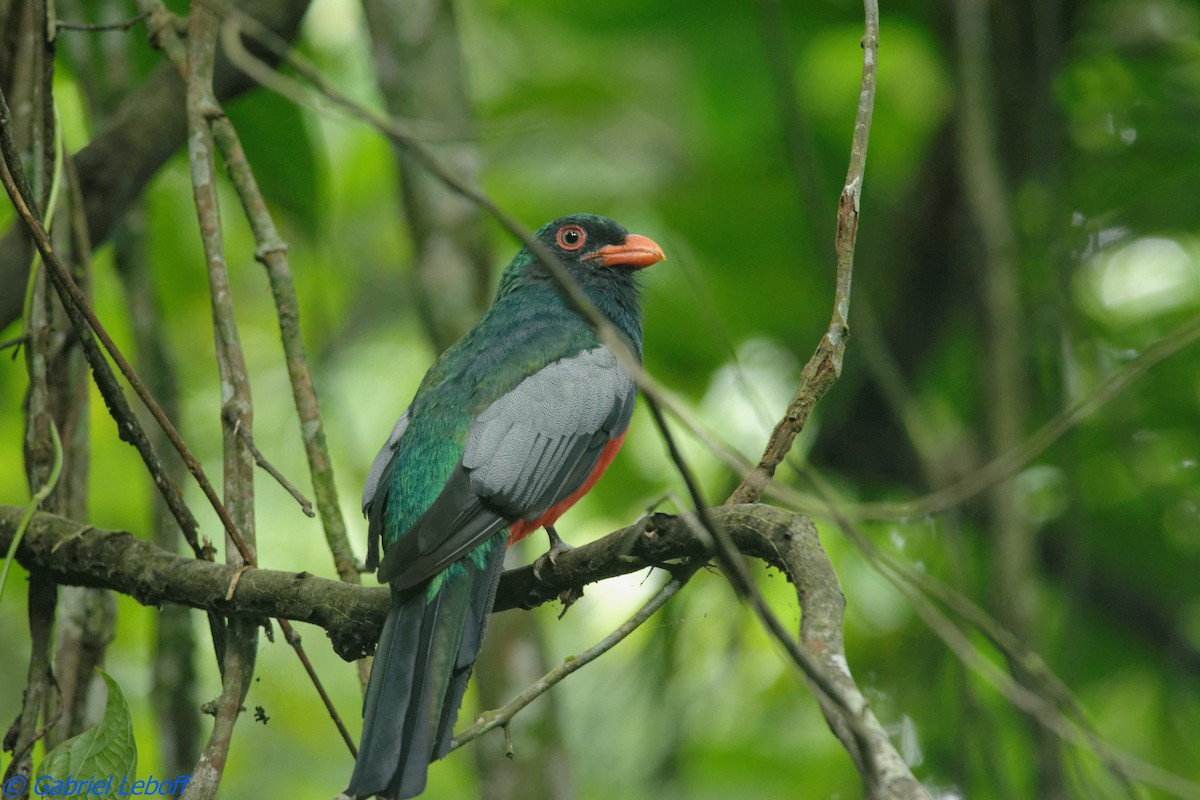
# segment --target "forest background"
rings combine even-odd
[[[900,1],[881,9],[878,70],[844,370],[777,471],[785,505],[812,515],[845,594],[845,656],[873,711],[912,772],[933,797],[1200,797],[1200,213],[1200,6],[1183,0]],[[837,216],[863,77],[863,7],[851,2],[681,4],[248,0],[240,6],[275,30],[341,94],[397,117],[418,142],[529,228],[575,210],[602,213],[660,242],[670,259],[644,274],[646,368],[709,433],[756,462],[831,317]],[[442,186],[368,119],[316,90],[277,94],[218,68],[217,89],[287,249],[301,326],[349,542],[361,559],[366,532],[356,502],[368,465],[432,359],[474,321],[519,242],[476,205]],[[225,441],[210,296],[175,68],[148,40],[158,4],[105,0],[0,0],[0,81],[35,194],[59,185],[55,235],[114,340],[130,358],[219,489]],[[718,571],[702,572],[632,636],[516,716],[507,734],[487,734],[432,769],[429,796],[588,798],[857,797],[864,789],[854,761],[830,731],[801,673]],[[60,685],[74,664],[100,662],[124,690],[133,718],[141,776],[189,774],[213,724],[198,708],[222,691],[204,612],[143,606],[125,594],[59,589]],[[261,642],[244,714],[233,733],[221,796],[330,797],[344,786],[352,761],[302,667],[279,633]],[[62,443],[70,458],[46,508],[186,552],[136,451],[123,443],[60,318],[47,311],[61,397],[83,401]],[[253,398],[253,444],[310,499],[311,483],[271,286],[254,256],[264,254],[222,169],[217,185],[232,301]],[[559,621],[557,606],[498,614],[460,727],[611,632],[664,583],[657,570],[598,583]],[[44,482],[47,437],[30,440],[31,339],[20,341],[31,253],[15,210],[0,203],[0,381],[0,505],[22,507]],[[635,522],[650,509],[678,513],[691,498],[644,402],[620,459],[559,529],[576,545]],[[323,524],[260,470],[251,508],[261,566],[338,578]],[[0,602],[0,721],[18,719],[31,655],[28,573],[16,567]],[[356,740],[360,677],[317,629],[299,625],[307,654]],[[742,479],[725,458],[673,420],[684,458],[708,503],[719,504]],[[756,566],[755,583],[791,631],[802,617],[796,594],[780,572]],[[170,463],[202,533],[224,554],[222,525],[193,480]],[[62,724],[78,731],[103,710],[103,684],[96,677]],[[72,165],[54,159],[55,118]]]

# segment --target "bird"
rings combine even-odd
[[[547,530],[552,558],[567,547],[554,529],[557,519],[590,490],[612,462],[625,439],[637,393],[635,381],[587,319],[570,302],[541,259],[526,245],[503,271],[492,304],[469,332],[436,359],[367,472],[362,507],[368,523],[367,568],[390,586],[390,609],[379,638],[365,696],[360,747],[346,794],[360,798],[378,795],[394,800],[418,797],[425,789],[429,764],[448,753],[456,720],[494,601],[506,547],[542,527]],[[641,362],[642,334],[639,271],[666,258],[658,244],[604,216],[574,213],[541,226],[533,237],[554,255]]]

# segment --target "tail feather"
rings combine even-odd
[[[488,562],[479,579],[474,582],[460,649],[438,724],[434,759],[440,759],[448,753],[453,735],[453,728],[462,703],[472,669],[481,647],[487,625],[493,606],[502,569],[506,544],[493,547]],[[507,538],[507,532],[500,535]]]
[[[428,765],[433,759],[433,739],[455,666],[468,611],[469,581],[460,579],[446,581],[436,596],[427,605],[422,623],[419,644],[416,648],[419,656],[413,684],[410,711],[405,722],[404,745],[395,782],[401,798],[416,797],[424,790]]]
[[[506,548],[501,534],[492,542],[482,569],[464,559],[465,572],[447,577],[432,598],[427,596],[427,584],[393,592],[392,606],[382,632],[364,702],[364,724],[358,759],[346,793],[362,798],[380,794],[392,800],[414,798],[424,791],[429,763],[447,753],[453,727],[492,606]]]
[[[363,706],[364,722],[358,756],[347,793],[360,797],[367,797],[383,790],[390,784],[398,763],[415,663],[415,649],[412,643],[419,637],[420,611],[393,594],[392,605],[381,633]],[[388,709],[390,713],[378,713],[380,709]]]

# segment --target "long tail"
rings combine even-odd
[[[406,800],[420,795],[425,787],[428,764],[448,753],[454,725],[494,601],[505,550],[505,532],[483,544],[480,561],[467,557],[441,576],[441,584],[431,597],[428,582],[404,591],[393,590],[392,605],[381,634],[364,703],[364,723],[358,758],[346,793],[363,799],[378,794],[393,800]]]

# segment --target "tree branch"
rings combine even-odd
[[[359,584],[358,564],[350,545],[337,493],[332,464],[312,374],[300,329],[298,300],[287,257],[287,246],[277,229],[246,156],[235,128],[225,115],[212,121],[214,138],[225,159],[228,172],[238,194],[257,243],[256,257],[266,269],[279,320],[282,343],[316,500],[326,538],[337,570],[343,581]],[[312,517],[311,508],[306,508],[305,513]]]
[[[210,121],[220,115],[212,87],[218,23],[215,15],[202,3],[191,5],[188,20],[186,94],[189,165],[209,284],[222,404],[223,504],[236,525],[226,531],[226,563],[241,571],[256,561],[254,459],[247,444],[253,425],[252,393],[235,316],[228,275],[216,182],[216,161]],[[208,800],[217,794],[232,741],[234,729],[255,674],[259,620],[231,618],[224,628],[223,647],[217,648],[222,680],[212,731],[183,795],[184,800]],[[152,27],[159,17],[169,27],[174,18],[156,8],[150,18]],[[173,30],[157,38],[161,44],[178,43]]]
[[[540,679],[525,689],[501,708],[480,714],[472,725],[454,737],[450,749],[454,750],[498,727],[506,728],[515,715],[566,677],[607,652],[648,620],[684,587],[695,572],[703,565],[703,561],[693,560],[680,568],[665,585],[661,588],[631,617],[597,644],[574,656],[563,660]]]
[[[11,142],[9,110],[2,91],[0,91],[0,179],[19,217],[36,243],[48,276],[54,284],[92,370],[96,384],[122,437],[137,449],[164,500],[179,523],[186,539],[199,558],[205,553],[198,540],[199,526],[190,510],[183,501],[180,489],[168,478],[157,453],[131,408],[96,340],[98,336],[132,384],[152,411],[157,407],[92,311],[86,297],[76,284],[55,250],[35,208],[31,208],[20,160]],[[157,419],[168,434],[174,430],[159,409]],[[218,513],[223,510],[217,501]],[[182,440],[177,440],[182,452]],[[193,457],[192,463],[199,468]]]
[[[230,616],[283,618],[314,624],[326,630],[337,653],[348,661],[366,654],[376,642],[390,603],[387,588],[355,586],[310,575],[255,568],[244,571],[234,585],[235,567],[181,557],[124,532],[95,529],[51,514],[36,514],[16,555],[25,568],[42,570],[59,583],[113,588],[147,605],[177,603]],[[809,518],[767,505],[751,504],[707,509],[713,523],[726,531],[741,552],[778,569],[795,584],[803,612],[799,641],[821,664],[855,712],[858,736],[849,731],[844,711],[821,704],[828,721],[857,764],[866,764],[873,797],[925,797],[866,703],[847,666],[841,637],[843,602],[839,583]],[[708,555],[708,543],[694,533],[694,518],[653,514],[634,524],[560,555],[554,563],[543,562],[536,575],[531,565],[504,573],[497,596],[496,610],[536,607],[557,597],[562,591],[653,566]],[[23,509],[0,505],[0,550],[9,542]]]
[[[860,43],[864,51],[861,85],[846,181],[839,200],[835,241],[836,265],[836,287],[831,321],[815,352],[803,368],[799,386],[783,417],[774,430],[757,467],[742,482],[730,497],[729,502],[744,503],[758,500],[773,477],[776,469],[789,452],[796,437],[803,428],[816,403],[840,376],[849,329],[848,318],[854,254],[858,229],[860,205],[875,94],[879,31],[878,0],[864,0],[865,32]]]
[[[232,596],[227,596],[237,568],[178,555],[125,531],[102,529],[52,514],[35,513],[17,552],[18,561],[27,569],[43,569],[61,584],[114,589],[146,605],[177,604],[231,616],[278,617],[313,624],[329,632],[339,655],[348,661],[361,656],[372,647],[390,605],[387,587],[355,586],[313,575],[260,568],[247,569],[238,580]],[[654,513],[636,523],[559,555],[555,562],[544,561],[535,576],[532,564],[503,573],[494,610],[532,609],[557,598],[560,592],[677,560],[706,555],[706,547],[683,518]],[[711,513],[746,554],[782,570],[786,564],[772,541],[794,536],[789,526],[800,525],[813,530],[808,518],[772,506],[750,505],[713,508]],[[0,551],[9,546],[24,507],[0,505]]]

